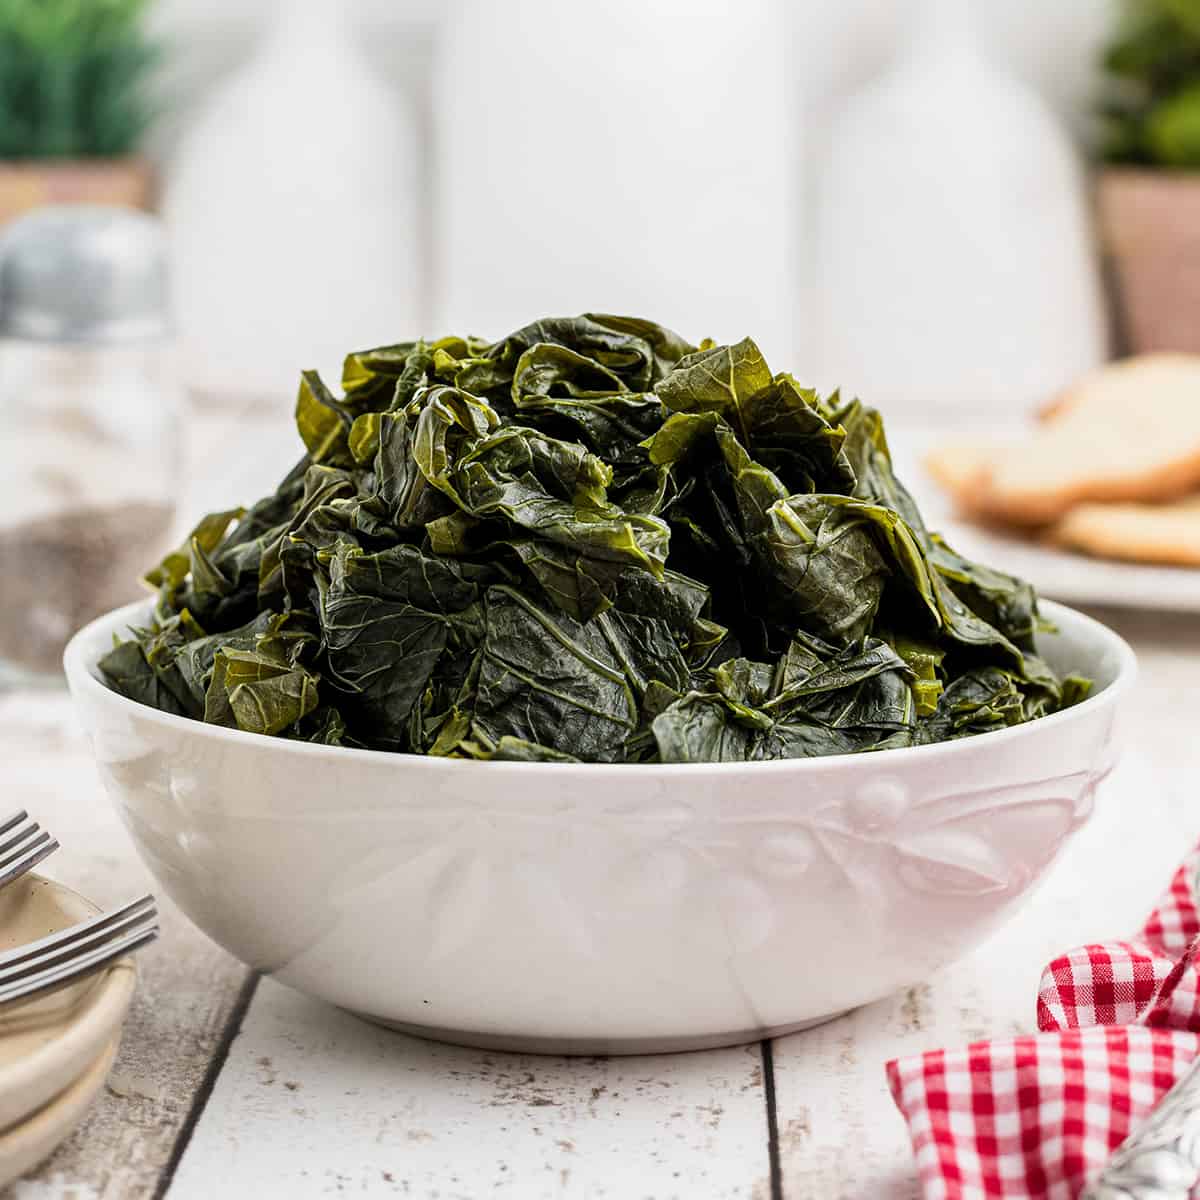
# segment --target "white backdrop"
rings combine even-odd
[[[1077,129],[1082,127],[1081,116],[1094,83],[1093,65],[1097,48],[1116,8],[1116,0],[975,0],[981,16],[995,33],[994,48],[1033,81]],[[890,52],[909,6],[907,0],[795,0],[800,31],[796,72],[807,77],[814,92],[823,99],[833,98],[877,69]],[[165,83],[184,104],[155,145],[158,150],[167,150],[188,104],[250,52],[255,36],[277,0],[160,0],[154,17],[161,33],[178,44],[179,52]],[[346,0],[346,10],[359,12],[379,65],[415,95],[422,93],[427,80],[425,61],[428,45],[442,13],[454,0]],[[521,0],[495,0],[518,5]]]
[[[1087,138],[1089,106],[1096,86],[1095,60],[1117,0],[974,0],[991,52],[1037,86],[1078,139]],[[806,127],[796,137],[809,164],[822,162],[827,148],[821,137],[844,98],[887,63],[909,16],[911,0],[795,0],[796,31],[792,59]],[[258,37],[280,0],[160,0],[153,19],[172,52],[160,83],[169,108],[151,137],[150,152],[170,179],[172,158],[200,106],[254,51]],[[435,311],[433,192],[434,124],[431,111],[431,60],[442,17],[454,0],[344,0],[344,9],[359,21],[363,48],[378,71],[406,97],[416,121],[417,222],[420,260],[418,309],[429,316]],[[805,170],[796,220],[798,228],[807,228],[806,193],[814,171]],[[211,356],[209,346],[192,347],[191,361]],[[594,20],[597,0],[561,0],[586,5]],[[519,4],[521,0],[495,0],[496,5]],[[230,304],[237,304],[236,290],[230,292]],[[397,330],[398,337],[417,331]],[[805,275],[804,260],[796,268]]]

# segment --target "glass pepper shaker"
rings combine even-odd
[[[139,596],[139,575],[165,548],[171,533],[180,466],[179,429],[182,401],[168,336],[166,255],[163,229],[154,217],[127,209],[83,205],[45,207],[10,224],[0,240],[0,682],[24,684],[59,681],[61,650],[74,630],[102,612]]]

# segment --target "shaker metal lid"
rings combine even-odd
[[[158,339],[168,332],[168,293],[165,239],[161,223],[153,216],[127,208],[95,205],[55,205],[36,210],[10,223],[0,238],[0,336],[30,340],[104,344]]]

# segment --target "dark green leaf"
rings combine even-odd
[[[689,674],[664,621],[609,611],[586,624],[542,610],[510,587],[493,587],[487,595],[486,624],[474,717],[475,736],[486,745],[495,745],[504,736],[516,737],[589,760],[618,761],[625,757],[625,743],[639,727],[640,697],[652,679],[671,686],[685,685]]]
[[[339,705],[354,736],[403,749],[409,716],[447,646],[456,640],[476,644],[482,635],[481,588],[496,575],[494,568],[429,557],[414,546],[400,545],[370,555],[345,541],[335,547],[329,565],[329,579],[322,592],[319,612],[329,684],[348,697]]]
[[[341,466],[350,466],[354,458],[349,447],[349,435],[352,423],[352,412],[345,405],[334,398],[316,371],[303,371],[298,391],[295,414],[297,429],[313,463]]]
[[[314,372],[303,373],[295,419],[306,453],[275,491],[252,506],[209,515],[148,577],[160,594],[153,621],[105,656],[100,667],[113,689],[176,715],[309,742],[483,760],[644,762],[747,761],[872,751],[955,738],[1035,719],[1083,699],[1088,683],[1071,675],[1061,681],[1036,652],[1043,625],[1029,585],[962,557],[927,527],[894,471],[880,414],[855,400],[818,396],[785,374],[772,374],[753,341],[696,348],[649,320],[592,314],[536,321],[494,344],[453,336],[355,351],[343,363],[343,396],[332,395]]]
[[[755,395],[772,387],[772,375],[757,345],[748,338],[733,346],[719,346],[696,352],[682,359],[668,377],[657,386],[656,393],[669,411],[681,413],[718,413],[737,429],[743,441],[747,442],[746,413]]]

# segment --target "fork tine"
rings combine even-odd
[[[24,977],[0,988],[0,1006],[56,990],[96,971],[154,940],[160,931],[157,923],[137,927],[122,937],[105,943],[78,957]]]
[[[21,834],[0,845],[0,869],[9,862],[26,854],[32,846],[51,839],[49,833],[35,825],[21,830]]]
[[[85,944],[75,944],[64,954],[48,959],[27,962],[18,969],[14,969],[0,980],[0,993],[12,987],[18,987],[26,980],[56,972],[73,966],[103,952],[109,946],[123,943],[131,937],[136,937],[149,929],[158,930],[158,913],[152,910],[134,919],[114,936]]]
[[[2,836],[17,826],[28,820],[28,814],[26,810],[22,809],[0,822],[0,836]]]
[[[23,828],[20,834],[0,844],[0,865],[26,853],[31,843],[35,842],[41,838],[49,838],[49,834],[35,826]]]
[[[17,855],[0,863],[0,888],[25,874],[59,848],[59,843],[44,832],[41,836],[30,843]]]
[[[31,822],[18,829],[10,836],[5,836],[5,840],[0,841],[0,860],[19,848],[26,841],[41,830],[41,826],[36,822]]]
[[[128,914],[99,925],[92,923],[90,928],[75,926],[63,932],[67,935],[48,947],[30,953],[28,946],[12,959],[0,964],[0,987],[16,979],[76,958],[150,920],[157,920],[157,910],[152,901],[149,907],[134,905]]]
[[[136,912],[156,904],[152,895],[146,895],[110,913],[103,914],[64,930],[57,931],[34,942],[28,943],[0,955],[0,976],[8,976],[11,969],[46,952],[57,950],[89,936],[94,932],[125,923]]]

